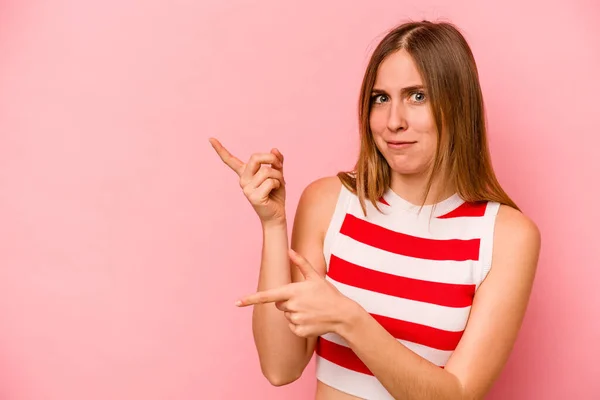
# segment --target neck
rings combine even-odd
[[[391,171],[391,178],[390,187],[395,193],[410,203],[417,205],[423,204],[428,205],[434,204],[451,196],[455,193],[455,185],[447,179],[447,174],[437,174],[434,178],[429,192],[425,199],[425,191],[427,187],[429,177],[429,173],[417,174],[401,174]]]

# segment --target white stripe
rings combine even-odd
[[[393,398],[380,382],[373,376],[360,373],[338,366],[319,356],[316,356],[316,376],[319,381],[338,390],[364,399],[375,400],[393,400]]]
[[[496,216],[498,212],[500,207],[500,203],[496,202],[488,202],[485,213],[486,218],[487,217],[494,217]]]
[[[479,258],[480,262],[477,280],[477,288],[486,277],[491,269],[493,252],[494,236],[496,217],[500,207],[500,204],[496,202],[489,202],[486,211],[486,216],[490,222],[485,232],[484,232],[480,247],[480,254]]]
[[[357,218],[371,223],[395,232],[401,233],[421,238],[442,240],[457,239],[462,240],[479,239],[493,221],[494,217],[493,215],[481,217],[460,217],[444,219],[430,218],[428,216],[415,214],[408,212],[398,212],[388,215],[390,211],[379,212],[373,208],[368,211],[367,218],[363,215],[358,202],[351,202],[347,212]]]
[[[423,358],[440,367],[445,366],[453,352],[449,351],[435,349],[430,347],[407,341],[396,339],[402,344],[410,350]],[[328,333],[321,336],[329,341],[345,347],[350,347],[346,341],[340,336],[334,333]]]
[[[342,224],[346,214],[346,210],[351,199],[352,194],[342,183],[334,211],[324,238],[323,249],[325,260],[329,260],[330,257],[332,244],[340,234],[339,233]]]
[[[344,284],[336,281],[327,276],[326,279],[334,285],[342,294],[355,301],[363,307],[369,313],[409,322],[420,324],[443,330],[455,332],[460,332],[464,330],[468,319],[471,307],[456,308],[443,306],[401,298],[362,289]]]
[[[400,255],[382,250],[359,242],[347,236],[339,234],[330,250],[331,254],[346,261],[372,270],[419,280],[452,284],[473,284],[477,281],[473,274],[473,267],[476,261],[441,261],[421,259]],[[328,269],[330,259],[326,257]]]

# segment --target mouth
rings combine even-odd
[[[418,143],[415,141],[387,141],[388,148],[389,147],[395,149],[400,149],[408,147],[413,144]]]

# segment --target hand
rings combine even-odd
[[[239,183],[245,195],[252,205],[263,223],[285,221],[285,181],[283,175],[283,155],[276,149],[272,149],[270,153],[256,153],[251,156],[248,162],[244,163],[227,151],[217,139],[210,137],[210,143],[224,163],[230,167],[239,177]]]
[[[291,260],[300,270],[306,279],[301,282],[296,282],[274,289],[260,292],[244,297],[235,304],[241,307],[259,304],[274,303],[277,308],[283,312],[289,323],[290,328],[295,335],[305,338],[319,336],[329,332],[339,333],[344,324],[348,322],[356,303],[342,294],[329,282],[318,274],[306,259],[290,249],[289,254]]]

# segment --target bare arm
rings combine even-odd
[[[497,221],[493,254],[493,265],[488,276],[476,293],[468,324],[460,343],[443,370],[409,350],[396,340],[368,314],[355,305],[346,324],[339,332],[347,341],[355,352],[395,398],[410,399],[481,399],[487,393],[506,362],[517,336],[527,305],[536,269],[540,245],[540,236],[536,226],[518,211],[502,205]]]
[[[290,330],[288,321],[275,303],[255,305],[253,313],[253,331],[263,373],[272,384],[278,386],[290,383],[299,378],[312,357],[316,342],[316,337],[305,338],[297,336]],[[326,265],[323,253],[323,244],[325,233],[335,207],[341,184],[337,176],[317,180],[309,185],[302,194],[296,212],[292,234],[291,248],[305,256],[321,276],[325,275]],[[262,261],[259,277],[258,292],[280,287],[290,283],[304,280],[303,276],[296,266],[290,267],[288,252],[288,239],[286,221],[273,224],[263,224],[263,238]]]
[[[254,153],[246,164],[234,156],[215,138],[209,138],[210,142],[222,161],[238,175],[241,188],[258,215],[262,225],[263,237],[262,253],[258,284],[258,292],[267,291],[302,281],[304,277],[297,266],[290,267],[289,251],[285,205],[285,181],[283,177],[283,156],[276,148],[267,153]],[[306,337],[295,334],[291,329],[282,304],[269,303],[257,305],[253,311],[253,334],[260,361],[261,369],[266,378],[274,385],[278,386],[290,383],[299,378],[313,355],[317,337]],[[292,248],[306,255],[320,276],[325,276],[326,266],[323,254],[324,237],[335,207],[340,190],[341,183],[337,177],[321,178],[311,184],[303,191],[295,216],[292,238]]]

